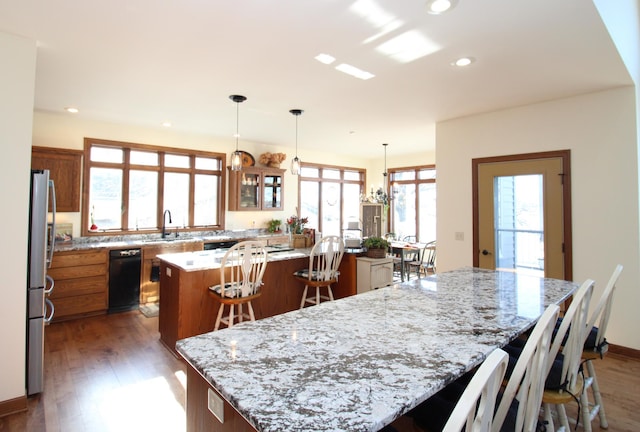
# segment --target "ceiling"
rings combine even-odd
[[[35,110],[63,113],[64,107],[76,106],[79,117],[160,128],[163,121],[171,121],[173,130],[231,139],[236,130],[236,107],[239,111],[240,148],[243,140],[295,147],[295,117],[288,112],[294,107],[305,111],[298,119],[300,157],[306,147],[346,154],[380,156],[380,143],[389,143],[389,155],[433,149],[435,122],[463,116],[590,92],[632,83],[591,0],[459,0],[457,7],[442,15],[428,15],[423,0],[139,0],[131,1],[75,0],[0,0],[0,31],[30,38],[38,42]],[[401,59],[408,45],[382,50],[404,37],[421,43],[414,60]],[[335,70],[338,63],[347,63],[376,75],[363,81]],[[475,62],[465,68],[454,68],[450,62],[461,56],[475,57]],[[322,52],[334,56],[337,62],[326,66],[313,58]],[[248,99],[237,107],[228,97],[232,94],[242,94]]]

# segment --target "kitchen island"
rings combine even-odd
[[[213,331],[216,316],[220,304],[217,298],[209,293],[208,287],[220,283],[220,261],[225,251],[211,250],[160,255],[160,290],[159,329],[161,342],[176,355],[175,344],[177,340]],[[292,311],[299,308],[304,285],[292,276],[295,271],[308,267],[310,249],[293,249],[286,247],[268,246],[268,263],[263,277],[262,296],[252,302],[256,320]],[[340,266],[341,275],[333,290],[336,299],[356,294],[355,271],[355,257],[357,253],[345,254]]]
[[[575,283],[514,273],[465,268],[424,279],[411,281],[281,315],[178,341],[177,350],[187,361],[187,432],[208,431],[376,431],[427,399],[456,378],[480,364],[489,353],[532,327],[548,304],[564,302],[579,286]]]

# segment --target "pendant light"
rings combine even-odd
[[[298,143],[298,118],[304,111],[300,109],[291,109],[289,112],[295,116],[296,116],[296,136],[295,140],[296,146],[296,153],[294,158],[291,164],[291,173],[294,175],[300,175],[301,169],[301,162],[297,155]]]
[[[230,95],[229,98],[237,104],[236,108],[236,135],[235,133],[236,141],[236,150],[232,153],[231,160],[231,171],[237,171],[241,170],[242,166],[242,154],[239,150],[238,146],[239,132],[239,104],[247,99],[245,96],[239,95]]]

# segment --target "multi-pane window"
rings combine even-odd
[[[419,242],[428,242],[436,239],[436,170],[434,164],[429,166],[389,169],[390,194],[392,198],[390,205],[391,209],[390,231],[394,232],[397,238],[401,239],[410,236],[415,236]]]
[[[359,221],[359,211],[360,195],[364,191],[365,177],[365,171],[361,169],[302,163],[301,172],[299,179],[299,216],[309,218],[308,227],[315,228],[324,236],[331,235],[342,236],[342,230],[349,221]]]
[[[93,139],[85,139],[84,195],[89,198],[84,202],[83,221],[83,236],[97,231],[101,234],[147,232],[159,231],[163,223],[163,212],[168,209],[171,213],[172,229],[188,230],[199,229],[222,229],[224,224],[223,179],[225,154],[194,151]]]

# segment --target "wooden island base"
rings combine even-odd
[[[175,346],[177,340],[213,331],[216,316],[220,303],[215,297],[209,293],[208,287],[220,283],[220,268],[190,271],[161,259],[160,284],[159,329],[161,342],[176,355]],[[252,302],[256,319],[260,319],[292,311],[299,308],[304,285],[292,277],[295,271],[308,267],[309,257],[301,257],[269,261],[263,279],[262,295]],[[356,262],[354,254],[345,254],[340,267],[341,276],[333,290],[335,298],[341,298],[356,294]]]

